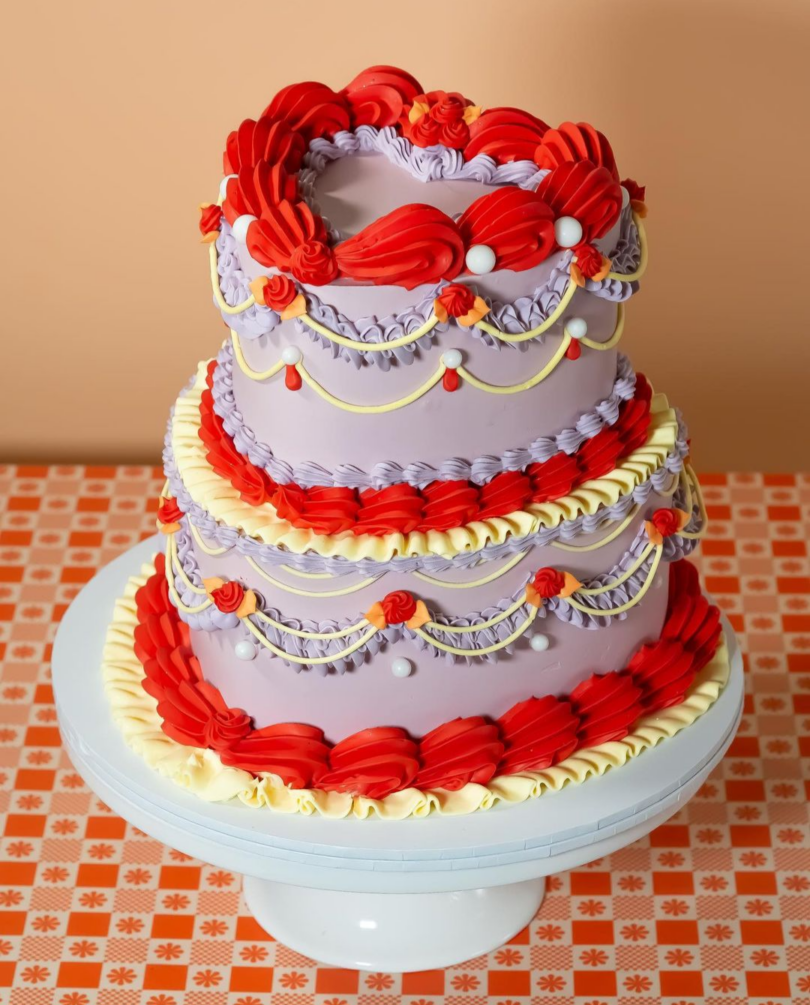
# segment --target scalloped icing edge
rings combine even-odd
[[[155,571],[153,562],[143,564],[140,575],[130,576],[123,596],[116,601],[113,618],[108,627],[102,662],[103,683],[112,707],[112,715],[130,747],[162,775],[210,803],[236,799],[253,808],[269,808],[278,812],[364,819],[375,816],[391,820],[428,816],[432,812],[447,815],[462,815],[490,808],[499,803],[516,804],[604,774],[691,725],[714,704],[728,681],[731,666],[724,636],[709,664],[698,675],[682,703],[639,720],[632,733],[623,739],[582,750],[544,771],[498,776],[485,785],[469,783],[457,791],[405,789],[380,800],[312,789],[290,790],[279,777],[269,773],[256,777],[243,770],[224,765],[213,750],[183,746],[163,733],[156,701],[143,690],[144,669],[134,653],[134,633],[137,622],[135,593]]]
[[[422,556],[434,553],[448,558],[463,552],[476,552],[488,545],[498,545],[511,537],[523,539],[542,527],[550,527],[612,505],[659,469],[677,441],[678,418],[663,394],[652,394],[650,431],[644,445],[626,457],[611,473],[585,482],[568,495],[552,502],[531,505],[525,510],[441,532],[357,536],[349,532],[335,535],[320,535],[310,530],[297,528],[279,518],[270,503],[253,506],[243,501],[235,487],[214,472],[206,457],[205,447],[198,435],[200,402],[209,360],[201,362],[194,381],[176,401],[170,428],[170,439],[178,474],[193,501],[219,522],[236,529],[261,542],[300,555],[310,551],[324,557],[339,557],[354,561],[365,559],[385,562],[395,556]]]

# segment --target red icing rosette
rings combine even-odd
[[[549,129],[544,135],[541,142],[534,153],[534,159],[539,168],[551,170],[566,162],[589,161],[595,165],[605,167],[618,183],[619,177],[612,149],[606,137],[592,126],[586,123],[563,122],[557,129]]]
[[[271,773],[280,777],[285,785],[298,789],[307,788],[316,782],[328,767],[329,746],[325,743],[321,729],[307,725],[282,723],[255,730],[238,740],[220,754],[223,763],[256,774]]]
[[[278,92],[262,114],[268,118],[287,122],[290,128],[301,135],[308,144],[315,137],[333,136],[337,132],[350,129],[349,105],[345,96],[334,91],[326,85],[318,82],[302,82],[289,85]]]
[[[627,673],[614,671],[600,676],[595,674],[578,685],[569,697],[575,713],[580,719],[578,730],[579,747],[591,747],[610,741],[618,741],[628,734],[632,726],[643,714],[642,690]]]
[[[354,236],[336,246],[334,253],[341,274],[354,279],[379,284],[396,283],[408,289],[424,284],[455,278],[464,266],[465,247],[457,226],[451,218],[433,206],[414,204],[398,208],[377,220]]]
[[[496,255],[496,268],[520,271],[532,268],[545,260],[555,247],[554,228],[554,216],[549,205],[535,192],[513,187],[503,187],[478,198],[463,213],[457,223],[466,247],[481,244],[489,246]]]
[[[536,192],[553,208],[555,217],[571,216],[577,219],[582,226],[585,241],[592,241],[605,235],[615,223],[621,213],[622,201],[621,190],[618,182],[605,167],[598,166],[589,161],[564,162],[550,172],[540,183]]]
[[[504,751],[504,745],[500,738],[498,727],[478,715],[466,718],[460,718],[441,725],[424,736],[419,745],[421,768],[413,783],[418,789],[442,789],[456,792],[468,783],[486,784],[494,775]]]
[[[381,65],[371,67],[358,74],[343,90],[343,94],[349,106],[353,126],[368,125],[380,128],[394,125],[400,118],[406,105],[411,105],[415,97],[424,92],[420,83],[406,71],[393,67]]]
[[[403,729],[392,727],[376,727],[359,732],[341,741],[332,748],[329,759],[330,769],[319,778],[318,787],[328,791],[345,792],[374,799],[382,799],[394,792],[410,787],[419,770],[418,748]]]
[[[517,160],[533,160],[535,151],[549,128],[543,121],[528,112],[512,107],[496,107],[484,111],[470,127],[470,139],[464,150],[465,160],[469,160],[478,154],[486,154],[499,164]]]
[[[541,770],[561,761],[576,749],[579,719],[573,712],[569,702],[559,700],[552,696],[540,698],[530,698],[517,704],[497,720],[505,747],[504,755],[498,767],[498,774],[513,774],[525,771]]]
[[[285,200],[275,205],[268,205],[261,219],[254,221],[248,229],[247,240],[248,251],[254,259],[264,265],[290,271],[296,251],[302,246],[312,241],[325,244],[327,237],[325,226],[321,217],[315,215],[305,202]]]

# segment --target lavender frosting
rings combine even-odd
[[[403,625],[393,625],[381,631],[353,653],[326,663],[307,667],[324,674],[331,668],[339,673],[360,665],[371,655],[376,655],[386,644],[408,639],[419,649],[450,664],[475,660],[497,663],[502,653],[513,653],[514,643],[496,652],[479,655],[476,651],[501,642],[524,624],[531,611],[529,604],[525,604],[496,625],[461,634],[431,629],[429,635],[440,642],[471,651],[465,656],[445,652]],[[609,610],[633,600],[648,580],[653,562],[652,552],[627,580],[602,594],[577,598],[581,604],[590,608],[589,612],[580,611],[563,598],[548,599],[537,611],[537,618],[542,619],[552,614],[567,624],[589,630],[606,627],[614,620],[625,620],[627,613],[611,614]],[[266,623],[254,615],[250,618],[254,626],[276,647],[301,659],[312,659],[338,653],[357,640],[366,626],[340,639],[309,639],[297,637]],[[462,616],[432,615],[435,623],[452,627],[471,627],[482,624],[508,609],[522,596],[530,576],[526,576],[512,595],[481,611]],[[273,608],[266,608],[265,613],[286,627],[318,634],[343,630],[363,619],[362,611],[345,618],[320,620],[290,618]],[[191,613],[177,612],[192,629],[207,631],[234,628],[240,623],[235,614],[224,614],[212,606],[201,612]],[[630,547],[613,568],[589,581],[588,587],[602,586],[626,572],[640,557],[648,542],[644,529],[640,528]],[[187,578],[199,587],[201,580],[189,532],[182,530],[176,536],[178,559]],[[696,542],[676,535],[665,540],[662,557],[665,562],[680,560],[694,549]],[[199,603],[199,595],[188,587],[178,571],[173,582],[184,605],[193,607]],[[306,668],[301,664],[283,661],[297,671]],[[699,520],[696,508],[691,523]]]
[[[368,473],[353,465],[341,464],[331,471],[313,462],[305,462],[295,466],[276,457],[269,445],[258,440],[254,431],[245,421],[236,403],[233,388],[233,348],[228,340],[218,354],[212,389],[214,408],[239,452],[248,457],[253,464],[264,469],[275,482],[282,484],[293,482],[304,487],[317,486],[336,486],[364,489],[370,487],[380,489],[395,483],[407,483],[419,489],[436,480],[468,480],[478,485],[485,484],[504,471],[523,470],[533,463],[542,463],[561,451],[571,455],[603,429],[616,424],[622,402],[631,399],[635,393],[636,376],[627,357],[618,355],[617,374],[611,394],[579,418],[575,425],[553,435],[537,438],[527,446],[507,450],[501,456],[483,455],[470,462],[460,458],[450,458],[437,467],[423,462],[415,462],[405,466],[389,461],[379,462]]]
[[[518,538],[511,537],[502,543],[486,545],[477,552],[463,552],[450,558],[440,555],[402,555],[383,562],[367,559],[352,562],[339,556],[324,556],[309,552],[299,555],[245,535],[235,528],[220,524],[210,513],[191,498],[178,472],[171,445],[172,409],[164,443],[163,461],[170,492],[199,532],[217,547],[233,548],[263,564],[272,565],[286,564],[302,572],[326,572],[339,575],[354,572],[367,576],[393,571],[402,572],[422,571],[432,573],[453,569],[466,569],[483,562],[508,557],[529,547],[544,546],[555,541],[572,542],[580,535],[594,533],[604,525],[623,519],[634,505],[644,505],[652,492],[662,492],[671,487],[672,479],[680,473],[689,451],[686,426],[677,409],[678,429],[676,443],[661,466],[651,476],[614,504],[560,523],[552,527],[543,527],[530,535]]]
[[[303,321],[282,322],[279,313],[269,307],[256,304],[233,316],[222,312],[223,320],[244,339],[251,340],[269,334],[282,323],[288,323],[332,354],[358,367],[373,365],[385,370],[396,364],[409,365],[420,350],[431,348],[434,336],[457,324],[454,320],[436,326],[416,342],[390,350],[369,352],[340,345],[313,330]],[[310,290],[303,290],[309,316],[328,329],[355,341],[378,344],[397,339],[418,329],[432,316],[434,298],[447,283],[440,283],[427,288],[417,303],[403,311],[380,317],[375,315],[351,319]],[[572,252],[563,253],[547,280],[529,296],[520,297],[510,303],[503,303],[490,297],[484,297],[491,309],[486,321],[506,334],[523,334],[540,325],[557,307],[570,280],[569,271]],[[217,243],[220,290],[228,306],[235,306],[250,298],[249,279],[240,265],[237,245],[227,221],[223,218]],[[618,243],[615,252],[614,267],[635,268],[640,255],[639,236],[627,206],[621,215]],[[606,279],[601,281],[587,280],[585,290],[598,297],[614,302],[625,302],[638,288],[638,282]],[[474,327],[463,330],[493,349],[525,351],[529,342],[505,343]]]

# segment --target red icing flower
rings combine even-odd
[[[311,240],[305,242],[294,249],[290,260],[292,273],[299,281],[313,285],[324,285],[333,281],[338,276],[338,266],[331,248],[321,241]]]
[[[296,295],[296,286],[288,276],[280,275],[274,275],[267,278],[262,291],[265,304],[275,310],[280,311],[289,306]]]
[[[640,186],[635,180],[627,178],[620,183],[627,191],[631,202],[644,202],[646,194],[646,186]]]
[[[468,783],[486,784],[493,776],[503,753],[504,746],[500,739],[498,727],[479,716],[455,719],[438,727],[423,737],[419,744],[419,754],[422,767],[414,782],[415,787],[422,789],[444,789],[455,792]]]
[[[374,799],[382,799],[393,792],[398,791],[411,785],[419,769],[417,747],[404,730],[393,727],[378,727],[361,731],[339,742],[332,750],[330,756],[330,770],[319,779],[318,787],[330,791],[346,792]]]
[[[387,623],[391,625],[401,624],[407,621],[415,614],[417,607],[417,601],[409,592],[402,590],[387,594],[381,601],[382,607]]]
[[[444,308],[448,315],[457,318],[465,315],[471,311],[475,303],[475,294],[466,284],[452,283],[443,288],[437,299]]]
[[[663,538],[667,538],[677,533],[681,526],[681,518],[679,513],[672,509],[661,508],[655,511],[651,518],[651,522],[655,528]]]
[[[219,206],[210,204],[200,206],[200,211],[201,215],[199,223],[199,228],[204,239],[208,237],[212,234],[216,235],[220,228],[220,222],[223,214],[222,210]]]
[[[540,597],[544,599],[550,599],[559,596],[565,586],[565,576],[563,572],[550,567],[544,567],[537,571],[532,581],[532,585]]]
[[[233,613],[240,607],[245,596],[245,590],[237,581],[230,581],[219,587],[212,590],[210,594],[211,599],[218,610],[224,613]]]
[[[157,515],[158,520],[163,524],[170,524],[179,522],[184,515],[177,502],[174,497],[167,497],[158,508]]]
[[[479,117],[480,111],[474,107],[470,101],[457,92],[432,91],[426,94],[420,94],[415,96],[411,105],[404,109],[400,121],[403,135],[417,146],[424,147],[439,144],[455,149],[464,149],[470,138],[469,123]]]
[[[582,242],[573,249],[577,259],[576,264],[583,277],[601,280],[606,273],[606,265],[609,270],[610,263],[594,245]]]

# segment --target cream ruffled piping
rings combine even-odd
[[[443,815],[460,815],[490,808],[499,802],[518,803],[606,773],[690,725],[711,707],[727,683],[730,667],[724,638],[709,664],[701,671],[681,704],[640,720],[631,734],[622,740],[579,751],[560,764],[543,771],[496,777],[487,785],[469,784],[456,792],[407,789],[380,800],[315,790],[289,790],[276,775],[266,774],[257,779],[243,770],[225,766],[213,751],[184,746],[164,735],[155,702],[142,688],[143,668],[134,653],[134,633],[137,622],[135,593],[154,572],[154,564],[144,564],[140,575],[129,578],[123,597],[118,600],[108,629],[101,672],[114,716],[129,746],[159,773],[208,801],[218,802],[236,798],[254,808],[268,807],[280,812],[340,818],[352,815],[360,819],[376,816],[392,820],[426,816],[433,811]]]

